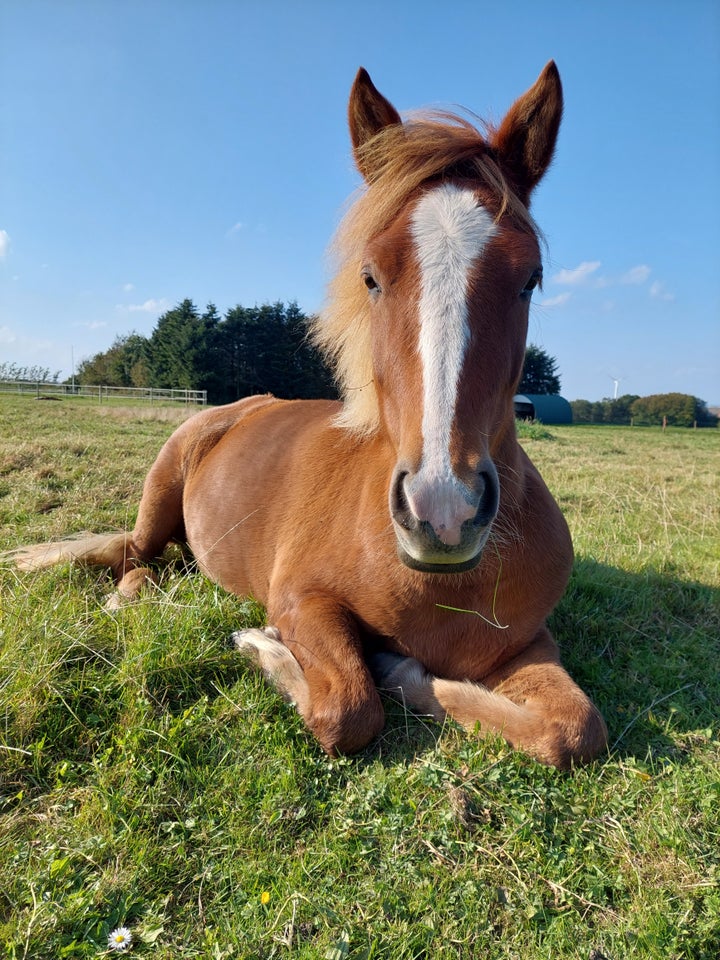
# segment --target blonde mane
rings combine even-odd
[[[343,402],[337,424],[359,434],[372,434],[379,425],[378,399],[373,381],[369,299],[360,277],[361,262],[366,243],[387,229],[417,189],[426,182],[444,177],[471,180],[491,189],[497,200],[496,221],[508,213],[522,229],[538,233],[527,209],[513,191],[493,158],[488,142],[471,123],[451,113],[433,113],[386,127],[362,147],[363,166],[376,172],[342,221],[330,249],[337,262],[337,271],[329,286],[327,305],[311,325],[310,336],[333,367]]]

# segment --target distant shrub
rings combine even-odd
[[[517,434],[520,439],[545,440],[554,440],[555,436],[539,421],[535,420],[531,421],[525,420],[516,420],[516,424]]]

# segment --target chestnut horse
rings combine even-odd
[[[311,335],[335,367],[342,401],[289,401],[258,395],[192,416],[166,442],[147,477],[133,534],[102,535],[15,550],[18,565],[36,568],[69,559],[112,567],[120,598],[133,599],[152,575],[147,566],[173,540],[187,543],[205,574],[236,595],[252,595],[265,604],[270,627],[234,633],[234,641],[296,706],[309,728],[328,753],[358,751],[380,732],[385,720],[378,688],[400,697],[412,710],[441,719],[450,716],[470,730],[499,732],[513,746],[560,768],[595,757],[606,745],[606,729],[598,710],[564,670],[545,619],[563,594],[572,564],[572,542],[559,508],[516,438],[513,399],[522,370],[531,294],[543,275],[537,231],[528,212],[529,196],[551,162],[563,107],[559,72],[551,61],[531,89],[516,101],[500,125],[483,131],[451,114],[419,115],[405,122],[360,69],[349,97],[349,121],[354,157],[367,186],[341,225],[336,244],[338,271]]]

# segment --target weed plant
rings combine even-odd
[[[448,723],[442,727],[388,702],[386,730],[361,756],[337,759],[325,757],[292,710],[225,645],[233,629],[262,622],[263,612],[254,602],[228,595],[173,555],[157,588],[138,603],[111,614],[102,609],[110,584],[105,574],[69,566],[21,576],[7,565],[0,568],[0,947],[11,960],[109,956],[108,935],[119,926],[129,928],[131,956],[161,958],[309,958],[626,960],[715,960],[720,954],[720,748],[718,724],[720,641],[720,432],[604,427],[565,427],[527,431],[523,441],[566,512],[578,553],[571,585],[551,621],[570,671],[604,711],[612,745],[607,757],[568,774],[545,768],[496,740],[482,742]],[[77,532],[132,527],[144,474],[183,412],[0,397],[0,549]]]

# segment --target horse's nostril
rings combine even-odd
[[[414,518],[407,499],[404,486],[405,479],[408,475],[407,471],[398,471],[395,478],[391,489],[390,504],[392,516],[399,525],[408,530],[414,529]]]
[[[499,505],[499,484],[496,472],[492,471],[483,471],[478,475],[482,485],[477,512],[473,522],[478,526],[486,526],[495,518]]]

